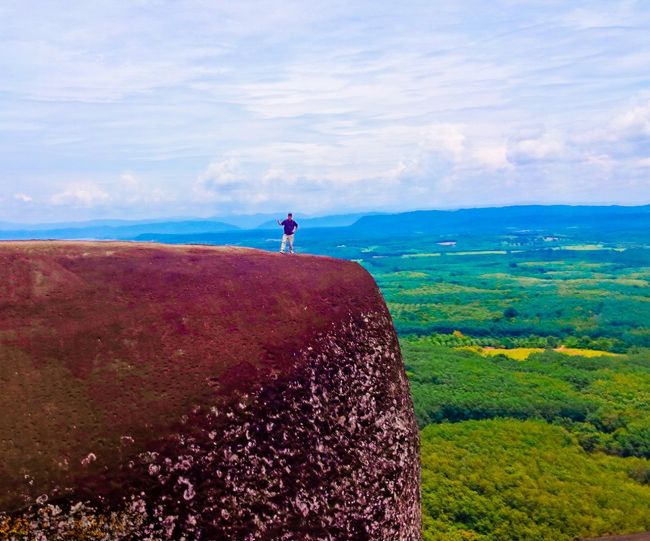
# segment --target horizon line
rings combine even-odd
[[[650,206],[650,202],[635,204],[603,202],[595,203],[547,203],[530,203],[494,204],[487,205],[417,208],[397,210],[378,210],[374,209],[362,210],[351,210],[347,212],[318,214],[303,214],[292,212],[296,215],[305,219],[313,219],[351,215],[369,215],[373,214],[394,215],[418,212],[452,212],[466,210],[491,209],[500,209],[522,207],[592,207],[596,208],[609,207],[626,207],[630,208]],[[109,217],[67,221],[51,222],[22,222],[0,221],[0,227],[15,226],[19,227],[36,226],[42,227],[53,226],[64,226],[68,227],[74,224],[91,224],[95,222],[121,222],[127,224],[139,223],[143,225],[149,223],[155,223],[193,221],[199,220],[204,221],[221,221],[231,218],[241,218],[259,216],[269,216],[274,215],[283,216],[287,211],[273,212],[275,211],[263,212],[202,216],[198,215],[190,216],[163,216],[147,218],[115,218]],[[111,227],[107,223],[104,227]],[[242,229],[255,229],[254,228],[240,228]]]

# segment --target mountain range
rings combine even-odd
[[[422,210],[399,213],[359,213],[308,217],[295,216],[302,229],[343,228],[351,235],[377,236],[425,233],[457,234],[479,230],[485,232],[564,228],[571,227],[637,231],[650,228],[650,205],[638,206],[605,206],[530,205],[518,206],[461,209],[457,210]],[[253,214],[247,215],[198,219],[184,218],[129,221],[125,220],[100,220],[51,224],[18,224],[0,223],[0,240],[47,239],[152,240],[176,240],[167,237],[203,237],[207,235],[232,233],[238,236],[257,236],[265,231],[278,229],[272,214]]]

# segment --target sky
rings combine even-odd
[[[650,1],[469,0],[340,1],[94,0],[83,2],[36,0],[1,0],[0,5],[0,222],[45,222],[111,218],[214,216],[291,210],[298,215],[543,203],[650,204]]]

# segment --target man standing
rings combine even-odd
[[[289,244],[289,253],[293,254],[294,252],[293,246],[294,240],[294,234],[298,228],[298,224],[293,219],[292,213],[288,213],[287,219],[286,219],[281,222],[277,220],[278,225],[283,226],[284,230],[282,241],[280,249],[280,253],[284,253],[287,240]]]

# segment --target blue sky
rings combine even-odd
[[[0,221],[50,221],[113,217],[205,216],[286,210],[312,214],[423,208],[447,208],[541,202],[649,204],[650,200],[650,3],[643,1],[466,0],[448,1],[266,1],[251,2],[116,0],[86,2],[2,0],[0,12]]]

